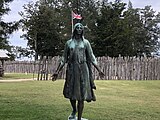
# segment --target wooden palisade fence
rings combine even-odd
[[[99,66],[105,74],[105,75],[104,79],[107,80],[160,80],[160,58],[148,58],[144,57],[140,58],[132,57],[119,57],[115,58],[107,57],[99,57],[98,59],[97,57],[98,64]],[[4,67],[5,72],[8,73],[38,73],[38,80],[46,80],[50,79],[50,75],[53,74],[53,73],[57,67],[59,62],[59,57],[55,57],[48,60],[45,59],[47,58],[44,58],[40,61],[35,61],[37,62],[31,61],[6,61]],[[64,67],[59,76],[59,78],[64,79],[65,77],[65,71],[66,67]],[[100,79],[98,74],[95,68],[93,68],[93,77],[96,79]]]

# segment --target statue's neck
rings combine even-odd
[[[78,40],[82,39],[81,38],[81,35],[75,35],[75,39]]]

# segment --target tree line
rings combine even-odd
[[[70,0],[39,0],[36,2],[30,2],[23,6],[24,10],[19,12],[22,19],[17,23],[26,33],[21,36],[28,42],[29,49],[36,52],[36,56],[55,56],[59,55],[63,52],[64,44],[71,36],[72,29],[71,18],[71,11],[81,15],[83,19],[74,21],[75,22],[81,22],[85,27],[85,38],[91,42],[94,52],[97,57],[103,56],[118,57],[119,55],[124,56],[146,56],[150,57],[153,54],[157,54],[159,50],[160,45],[159,41],[160,35],[160,13],[153,10],[152,6],[146,6],[143,8],[133,8],[131,1],[130,0],[128,4],[123,2],[120,0],[115,0],[114,2],[110,2],[107,0],[96,1],[94,0],[78,0],[74,1]]]

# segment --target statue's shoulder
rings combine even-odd
[[[84,43],[88,44],[90,42],[86,39],[83,39]]]
[[[66,41],[68,42],[68,43],[72,41],[72,39],[70,39]]]
[[[90,43],[87,39],[83,39],[85,45],[88,46]]]
[[[70,45],[69,44],[71,43],[72,39],[68,39],[70,40],[67,40],[66,44]]]

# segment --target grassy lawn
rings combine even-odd
[[[97,89],[95,92],[98,101],[89,103],[85,102],[85,106],[84,110],[83,117],[87,118],[90,120],[160,120],[160,81],[103,81],[99,80],[101,81],[96,81]],[[27,82],[5,83],[0,83],[0,120],[66,120],[71,111],[71,108],[68,100],[63,97],[62,93],[64,81],[62,80],[58,80],[54,82],[50,81],[31,81]]]
[[[22,73],[5,73],[3,77],[0,77],[0,80],[5,80],[18,79],[32,79],[33,77],[33,73],[26,73],[28,74]],[[37,74],[34,74],[34,78],[37,77]]]

